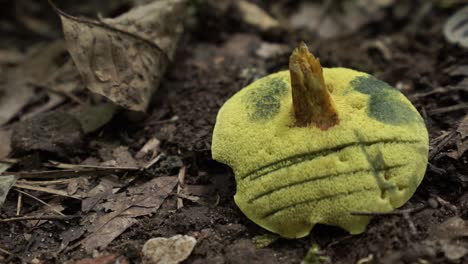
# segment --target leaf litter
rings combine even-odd
[[[49,111],[64,112],[79,120],[85,140],[81,153],[57,157],[43,151],[31,151],[28,155],[3,154],[15,164],[4,174],[19,177],[15,184],[26,188],[13,187],[2,209],[0,252],[16,252],[27,261],[47,261],[57,253],[57,262],[85,257],[84,252],[75,248],[87,244],[79,242],[100,229],[89,229],[87,223],[101,223],[103,216],[112,222],[127,217],[114,201],[143,194],[129,192],[130,188],[140,186],[162,175],[176,175],[186,166],[186,174],[177,181],[166,204],[153,210],[157,215],[153,217],[131,217],[116,223],[118,231],[129,227],[106,249],[93,250],[93,257],[113,250],[138,262],[143,242],[152,237],[170,237],[176,234],[187,234],[197,239],[197,244],[187,262],[204,263],[211,260],[221,262],[242,263],[249,259],[252,263],[299,262],[310,246],[310,241],[276,241],[274,245],[260,251],[248,240],[263,231],[247,223],[232,203],[234,188],[228,171],[209,160],[210,131],[216,112],[225,99],[250,81],[285,65],[290,47],[299,35],[289,31],[280,36],[273,34],[273,27],[263,31],[260,26],[231,14],[233,3],[222,16],[200,17],[193,34],[181,42],[177,63],[156,95],[148,119],[142,122],[125,120],[120,114],[126,112],[120,106],[100,117],[98,109],[110,101],[86,90],[87,84],[71,59],[60,53],[50,64],[30,63],[38,66],[40,80],[25,83],[33,90],[33,95],[9,121],[4,129],[10,132],[15,122],[36,118]],[[421,28],[416,37],[390,27],[405,24],[405,17],[393,17],[400,4],[395,2],[390,8],[384,7],[385,27],[378,11],[374,20],[367,22],[351,34],[337,35],[341,38],[324,40],[312,35],[307,40],[315,45],[321,58],[329,65],[350,65],[383,76],[391,83],[404,83],[404,92],[416,101],[416,105],[426,119],[432,138],[441,137],[431,142],[433,148],[428,175],[415,197],[423,202],[428,196],[438,194],[433,210],[426,209],[412,215],[417,234],[409,233],[404,220],[401,225],[389,216],[380,216],[363,236],[350,238],[342,237],[333,229],[319,228],[314,235],[320,248],[337,263],[353,263],[386,259],[403,262],[456,259],[465,253],[450,245],[463,245],[465,238],[455,238],[444,245],[437,236],[425,241],[426,229],[434,229],[427,222],[441,223],[450,215],[464,214],[464,199],[457,199],[467,185],[461,181],[465,174],[466,152],[458,158],[458,140],[465,137],[462,128],[463,109],[443,108],[462,103],[467,85],[463,65],[467,64],[464,51],[440,47],[439,13],[429,9],[430,19],[424,18],[415,26]],[[27,53],[5,60],[7,67],[14,68],[31,55]],[[376,43],[381,40],[383,44],[350,52],[342,47],[359,47],[360,43]],[[266,7],[274,20],[278,11],[259,1],[247,1],[259,8]],[[65,218],[53,211],[47,211],[48,206],[21,192],[30,194],[60,211],[64,207]],[[445,71],[447,64],[457,68],[447,76],[436,73]],[[95,75],[105,79],[108,67]],[[106,28],[106,18],[94,21]],[[183,199],[183,207],[175,211],[177,201]],[[240,32],[246,37],[241,41],[233,37]],[[12,259],[14,254],[6,254],[0,261]],[[23,228],[38,222],[42,225],[29,229]],[[100,65],[108,56],[93,60]],[[49,48],[38,45],[37,50],[46,52]],[[21,205],[19,216],[15,216],[17,204]],[[94,144],[111,140],[113,145]],[[458,159],[447,158],[456,151]],[[347,248],[353,248],[344,255],[340,253]],[[14,246],[9,240],[19,237]],[[101,260],[97,258],[87,260],[93,263]],[[63,6],[65,10],[80,10]],[[74,113],[84,113],[83,119]],[[57,247],[61,243],[59,252],[53,252]],[[293,8],[301,4],[289,3]],[[288,10],[283,18],[291,15]],[[408,2],[409,7],[418,6]],[[211,30],[213,25],[220,30]],[[141,221],[137,226],[133,220]],[[358,242],[362,247],[354,247]]]
[[[116,193],[107,197],[107,202],[101,205],[107,210],[111,212],[99,216],[98,218],[94,219],[94,215],[90,215],[81,223],[87,227],[87,235],[80,243],[88,253],[97,248],[104,248],[118,236],[128,228],[137,222],[136,217],[147,215],[154,213],[173,190],[177,183],[177,177],[170,177],[164,176],[155,178],[147,182],[130,187],[124,192]]]
[[[137,7],[114,19],[102,19],[98,21],[75,17],[55,8],[61,19],[67,46],[72,58],[86,85],[91,91],[103,95],[122,107],[136,111],[145,111],[150,101],[151,96],[157,88],[168,65],[174,54],[179,39],[183,31],[183,20],[186,16],[186,0],[165,0],[163,1],[156,1]]]
[[[121,102],[134,100],[136,95],[140,97],[138,104],[122,104],[133,110],[144,111],[149,102],[152,90],[156,88],[177,46],[177,41],[182,32],[182,20],[171,12],[182,13],[185,7],[185,0],[162,1],[138,8],[124,15],[119,19],[102,21],[97,24],[87,24],[82,21],[66,20],[72,16],[61,17],[66,30],[68,25],[75,29],[80,26],[86,28],[79,34],[86,40],[85,34],[92,32],[90,38],[97,39],[98,45],[92,49],[92,62],[80,62],[73,50],[73,45],[68,42],[71,53],[78,70],[68,62],[53,75],[34,73],[38,77],[34,83],[62,92],[65,97],[82,104],[71,92],[77,91],[81,82],[74,73],[79,71],[86,80],[88,80],[83,64],[93,65],[94,75],[101,81],[109,71],[117,70],[115,78],[125,77],[118,80],[111,80],[112,92],[116,92],[116,83],[140,90],[128,97],[120,97],[116,101]],[[85,239],[78,243],[89,251],[98,248],[103,248],[137,221],[135,217],[147,215],[155,212],[177,184],[177,177],[158,177],[145,183],[126,188],[122,193],[118,193],[122,184],[112,184],[108,177],[103,178],[100,184],[90,191],[89,176],[102,169],[108,174],[113,172],[115,168],[138,168],[139,164],[128,151],[126,147],[119,146],[112,151],[113,159],[96,166],[78,166],[73,164],[49,163],[58,170],[16,173],[12,175],[2,175],[2,203],[11,187],[32,191],[41,194],[51,194],[57,197],[74,198],[83,197],[83,212],[90,213],[82,221],[90,224],[87,228],[63,235],[62,250],[67,245],[85,235]],[[63,154],[76,154],[82,146],[83,135],[99,130],[112,119],[119,108],[114,104],[108,103],[79,105],[67,113],[54,112],[42,114],[62,103],[64,100],[54,100],[36,109],[24,120],[13,127],[12,147],[15,155],[38,151],[53,153],[64,159]],[[47,203],[36,197],[35,199],[46,206],[41,209],[25,214],[22,219],[37,219],[36,224],[45,222],[40,218],[51,219],[47,214],[52,207],[57,212],[62,211],[61,203],[51,201]],[[7,122],[27,104],[34,92],[29,86],[31,93],[25,96],[22,104],[17,90],[15,94],[16,108],[11,105],[7,105],[11,111],[2,120],[3,124]],[[143,149],[139,157],[143,159],[147,154],[153,160],[158,152],[159,142],[155,139]],[[65,176],[70,172],[76,179],[42,182],[46,185],[36,185],[37,179],[54,178],[58,176]],[[115,54],[105,53],[116,48],[127,53],[123,61]],[[114,65],[100,65],[110,58]],[[6,157],[10,151],[5,147],[1,154]],[[18,178],[29,178],[33,181],[23,180],[17,182]],[[48,64],[38,61],[40,68]],[[70,39],[70,32],[65,32],[66,39]],[[138,32],[146,28],[152,28],[146,32]],[[89,82],[87,87],[97,87]],[[107,94],[112,101],[114,95]],[[14,79],[20,80],[19,73]],[[6,137],[10,133],[2,132]],[[34,62],[28,65],[33,68]],[[25,81],[24,88],[29,84]],[[166,25],[171,25],[170,31]]]

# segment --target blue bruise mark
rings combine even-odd
[[[370,95],[368,115],[373,118],[381,122],[394,125],[406,124],[418,121],[422,121],[422,119],[417,112],[407,104],[400,100],[403,95],[398,91],[385,82],[381,81],[374,77],[369,75],[370,76],[363,76],[357,77],[351,81],[351,85],[355,91],[365,94]]]
[[[287,93],[288,86],[281,78],[277,77],[268,77],[263,79],[256,81],[261,83],[254,88],[257,88],[249,91],[243,96],[243,100],[246,106],[249,119],[252,121],[266,121],[271,119],[279,113],[281,105],[280,99]]]

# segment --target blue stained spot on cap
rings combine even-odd
[[[271,119],[279,113],[281,105],[280,98],[285,95],[287,91],[287,85],[281,78],[275,77],[268,77],[263,79],[258,80],[257,82],[261,82],[254,87],[256,88],[249,91],[244,95],[243,100],[246,106],[249,119],[253,121],[266,121]]]
[[[402,94],[388,84],[370,75],[368,76],[363,76],[357,77],[350,82],[353,89],[359,92],[370,96],[368,111],[368,115],[372,118],[384,123],[395,125],[407,124],[413,122],[422,120],[417,112],[408,104],[401,100]]]

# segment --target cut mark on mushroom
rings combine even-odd
[[[258,179],[263,176],[271,173],[275,171],[295,165],[305,162],[310,161],[314,159],[336,153],[336,152],[344,150],[344,149],[358,146],[365,147],[369,147],[373,145],[380,144],[417,144],[422,142],[415,140],[402,140],[394,138],[395,139],[383,139],[374,141],[362,142],[353,142],[340,145],[334,147],[321,149],[314,151],[300,154],[289,157],[270,163],[239,177],[243,180],[247,178],[254,180]]]
[[[287,188],[291,188],[318,181],[328,179],[344,176],[354,176],[358,173],[368,173],[373,171],[375,169],[357,169],[350,171],[335,173],[327,174],[310,178],[310,175],[309,178],[294,182],[290,182],[286,185],[270,190],[260,193],[248,201],[250,203],[254,203],[260,199],[268,197],[282,190]],[[393,169],[402,168],[408,164],[399,164],[395,165],[386,167],[378,169],[378,173],[384,172],[385,173]]]
[[[368,162],[372,169],[371,171],[381,191],[381,198],[383,198],[387,197],[386,193],[388,189],[389,190],[393,191],[397,188],[394,183],[392,183],[386,180],[384,176],[383,178],[379,172],[378,167],[382,167],[385,166],[385,162],[381,151],[379,151],[377,156],[375,157],[371,157],[371,155],[370,155],[365,147],[361,145],[360,147]],[[363,135],[358,131],[356,129],[355,134],[359,140],[363,140]]]
[[[378,191],[379,189],[380,188],[371,187],[373,188],[367,187],[369,188],[361,188],[361,189],[342,192],[337,193],[323,196],[322,197],[314,198],[281,207],[277,208],[266,213],[262,216],[262,218],[266,218],[273,217],[273,216],[285,211],[294,209],[295,208],[303,206],[308,206],[311,204],[318,203],[327,200],[335,200],[341,198],[348,198],[351,196],[358,194],[367,192]]]

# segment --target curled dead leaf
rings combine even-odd
[[[12,175],[0,175],[0,207],[2,206],[5,200],[8,193],[11,188],[15,183],[18,178],[18,176]]]
[[[104,96],[122,107],[136,111],[145,111],[150,101],[150,97],[157,88],[169,63],[173,56],[179,39],[183,31],[183,23],[187,15],[186,0],[161,0],[137,7],[114,19],[106,19],[98,21],[75,17],[55,8],[61,19],[68,50],[82,77],[88,89]]]

